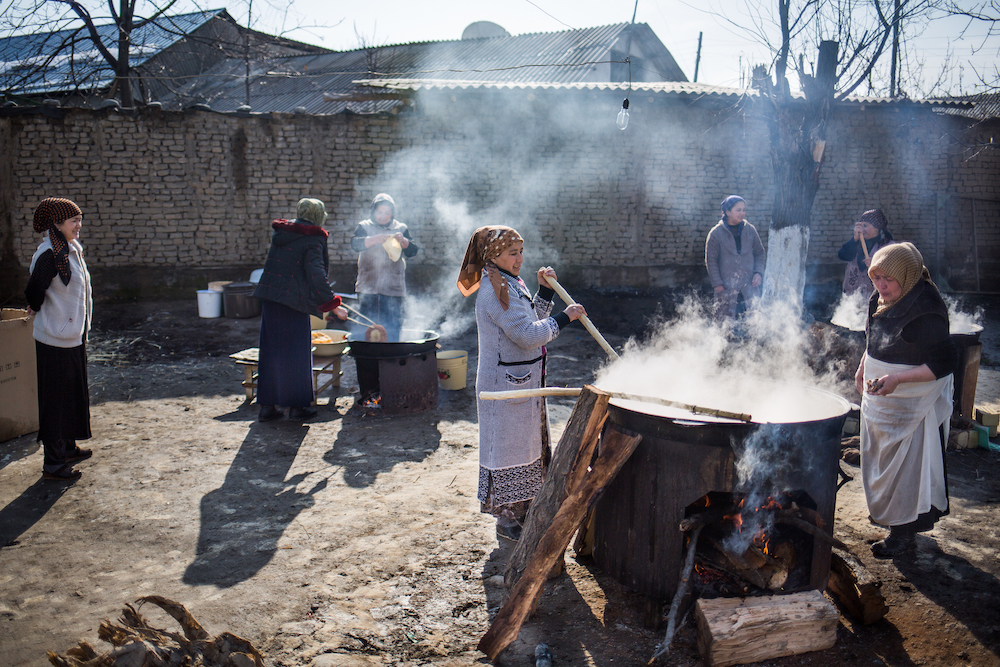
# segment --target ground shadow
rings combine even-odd
[[[37,440],[37,431],[29,434],[23,435],[0,443],[0,470],[30,456],[41,449],[42,445]]]
[[[344,482],[350,487],[361,488],[373,485],[379,473],[385,472],[402,462],[419,462],[435,452],[440,444],[441,435],[438,426],[439,417],[434,410],[414,414],[389,416],[379,415],[369,415],[355,407],[344,417],[332,449],[324,454],[324,460],[343,469]]]
[[[1000,580],[959,556],[942,551],[936,541],[928,537],[918,536],[918,551],[916,555],[893,559],[895,566],[917,590],[949,613],[966,628],[991,652],[1000,655],[1000,609],[995,602],[1000,599]],[[956,596],[956,588],[962,589],[963,596]]]
[[[644,664],[649,657],[640,655],[645,647],[637,646],[623,654],[621,643],[615,635],[614,625],[622,620],[620,613],[598,618],[571,576],[565,572],[546,581],[534,614],[525,621],[517,638],[498,657],[498,664],[513,666],[535,665],[535,648],[540,643],[547,643],[553,655],[553,664],[570,665]],[[492,622],[508,594],[497,578],[502,576],[513,547],[505,542],[492,552],[483,569],[482,575],[487,608]]]
[[[306,473],[288,477],[289,470],[308,431],[308,425],[288,424],[281,427],[252,423],[246,436],[227,473],[223,486],[205,495],[200,504],[200,526],[195,558],[184,574],[183,583],[194,585],[212,584],[221,587],[230,587],[252,577],[271,561],[276,551],[278,540],[297,515],[314,504],[314,495],[326,488],[327,480],[323,479],[306,492],[297,491],[296,486],[306,478]]]
[[[53,506],[72,484],[71,482],[62,482],[44,481],[39,471],[39,478],[34,484],[23,491],[20,496],[0,510],[0,548],[16,545],[20,536],[33,527]]]

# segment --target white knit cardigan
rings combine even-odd
[[[506,274],[501,274],[507,282],[510,308],[504,310],[492,286],[485,277],[476,302],[479,351],[476,392],[537,388],[543,385],[542,347],[559,335],[559,327],[554,318],[548,317],[554,304],[536,295],[533,299],[522,282]],[[548,428],[542,397],[502,401],[477,401],[480,438],[480,469],[478,498],[482,502],[489,500],[494,505],[509,504],[532,499],[542,484],[542,443],[548,441]]]

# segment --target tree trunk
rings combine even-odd
[[[128,0],[121,0],[119,17],[118,46],[118,55],[116,71],[116,81],[122,108],[132,108],[134,104],[130,78],[130,41],[133,28],[133,13],[132,8]]]
[[[801,311],[806,276],[811,210],[818,188],[819,173],[825,150],[827,125],[834,97],[838,43],[825,40],[820,46],[816,78],[801,74],[806,101],[790,98],[785,80],[780,79],[772,85],[769,76],[765,82],[758,76],[758,86],[770,104],[767,120],[769,130],[772,166],[774,174],[774,198],[768,241],[768,257],[764,279],[763,299],[765,303],[786,302],[797,312]]]

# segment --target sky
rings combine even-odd
[[[243,26],[247,23],[248,8],[253,8],[250,21],[254,29],[337,50],[357,49],[363,40],[376,45],[459,39],[466,26],[477,21],[492,21],[513,35],[591,27],[632,21],[648,23],[691,81],[694,77],[699,38],[703,34],[697,81],[717,85],[742,87],[752,64],[770,61],[770,53],[753,34],[751,13],[767,12],[776,3],[739,0],[602,0],[397,0],[362,0],[348,3],[323,0],[253,0],[252,5],[246,0],[196,0],[183,0],[175,6],[180,11],[224,6]],[[944,92],[957,93],[981,92],[979,72],[996,80],[996,63],[1000,61],[1000,31],[989,36],[987,23],[969,25],[965,19],[953,17],[906,29],[911,35],[911,61],[923,60],[926,91],[950,53],[953,73]],[[958,0],[967,5],[976,5],[975,0]],[[765,17],[764,24],[775,25]]]

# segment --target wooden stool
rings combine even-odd
[[[314,357],[312,370],[314,392],[316,396],[327,388],[340,386],[340,379],[343,373],[341,369],[341,362],[342,354],[328,357]],[[256,395],[259,359],[259,349],[254,346],[228,356],[238,365],[242,367],[244,372],[244,379],[241,384],[245,389],[247,402],[252,401]],[[318,386],[319,378],[322,373],[332,374],[330,378],[322,384]]]

